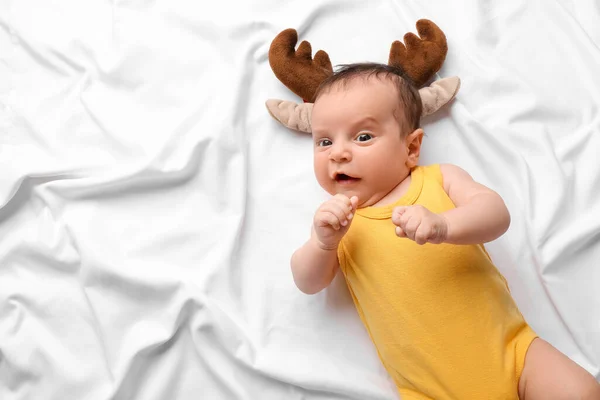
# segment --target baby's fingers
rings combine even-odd
[[[395,231],[395,232],[398,237],[405,238],[407,237],[405,232],[404,231],[400,226],[396,226]]]
[[[358,200],[359,200],[357,196],[352,196],[350,199],[351,203],[351,207],[353,211],[356,210],[356,209],[358,205]]]
[[[421,227],[415,232],[414,239],[414,240],[417,244],[422,245],[428,242],[429,236],[430,234],[427,229],[421,229]]]
[[[346,226],[349,221],[353,216],[353,211],[350,205],[349,205],[344,202],[334,198],[334,201],[329,202],[325,204],[322,208],[323,211],[327,211],[332,213],[336,215],[343,226]]]
[[[415,241],[416,232],[421,224],[421,220],[417,217],[413,218],[409,218],[409,220],[405,223],[401,224],[401,226],[407,238],[411,239],[411,240]]]
[[[398,206],[393,209],[392,216],[392,222],[397,225],[401,225],[402,217],[409,208],[408,206]]]
[[[347,217],[351,217],[352,214],[355,209],[355,202],[358,200],[352,200],[356,198],[355,196],[351,199],[350,199],[345,196],[337,194],[333,199],[332,199],[334,204],[336,204],[344,214]]]
[[[330,225],[333,229],[338,230],[341,228],[341,224],[339,218],[334,213],[328,212],[324,212],[319,219],[320,224],[318,225],[325,226]]]

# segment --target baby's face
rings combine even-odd
[[[375,204],[399,184],[409,174],[410,169],[407,164],[408,150],[401,132],[401,128],[394,114],[394,110],[400,113],[397,93],[393,84],[385,79],[373,77],[366,79],[360,78],[350,82],[344,87],[334,86],[327,92],[320,95],[314,105],[311,122],[314,142],[314,170],[319,184],[328,192],[333,195],[341,193],[349,197],[356,195],[359,200],[359,207],[365,207]]]

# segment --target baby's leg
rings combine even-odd
[[[600,384],[588,372],[544,340],[537,338],[531,344],[526,355],[524,367],[518,387],[520,400],[600,400]]]

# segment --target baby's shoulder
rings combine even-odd
[[[414,172],[420,173],[426,180],[432,180],[436,181],[441,184],[443,184],[443,180],[442,165],[440,164],[428,164],[430,165],[425,165],[417,167],[417,168]]]
[[[451,172],[458,171],[464,171],[462,168],[457,165],[448,163],[432,163],[434,164],[420,165],[417,167],[423,170],[434,171],[446,172],[447,171]]]
[[[422,169],[422,173],[427,176],[433,177],[437,180],[443,185],[446,186],[448,183],[456,181],[471,181],[472,179],[471,175],[466,171],[457,165],[445,163],[443,164],[433,164],[417,167]]]

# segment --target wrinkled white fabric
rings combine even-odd
[[[427,134],[420,163],[451,162],[466,168],[475,178],[502,194],[513,216],[510,231],[487,248],[508,280],[517,303],[535,330],[598,378],[600,374],[600,84],[600,8],[594,0],[467,2],[361,1],[227,1],[61,0],[0,1],[0,398],[57,400],[248,399],[394,399],[398,397],[357,317],[343,280],[338,277],[331,288],[315,296],[302,295],[294,286],[289,267],[289,255],[308,237],[313,211],[326,196],[313,178],[311,138],[285,129],[271,118],[263,105],[268,98],[298,100],[274,76],[266,59],[271,39],[280,31],[291,26],[316,49],[326,49],[334,64],[368,60],[386,62],[391,42],[414,30],[419,17],[435,21],[448,36],[449,52],[439,77],[459,75],[463,86],[451,106],[422,121]]]

